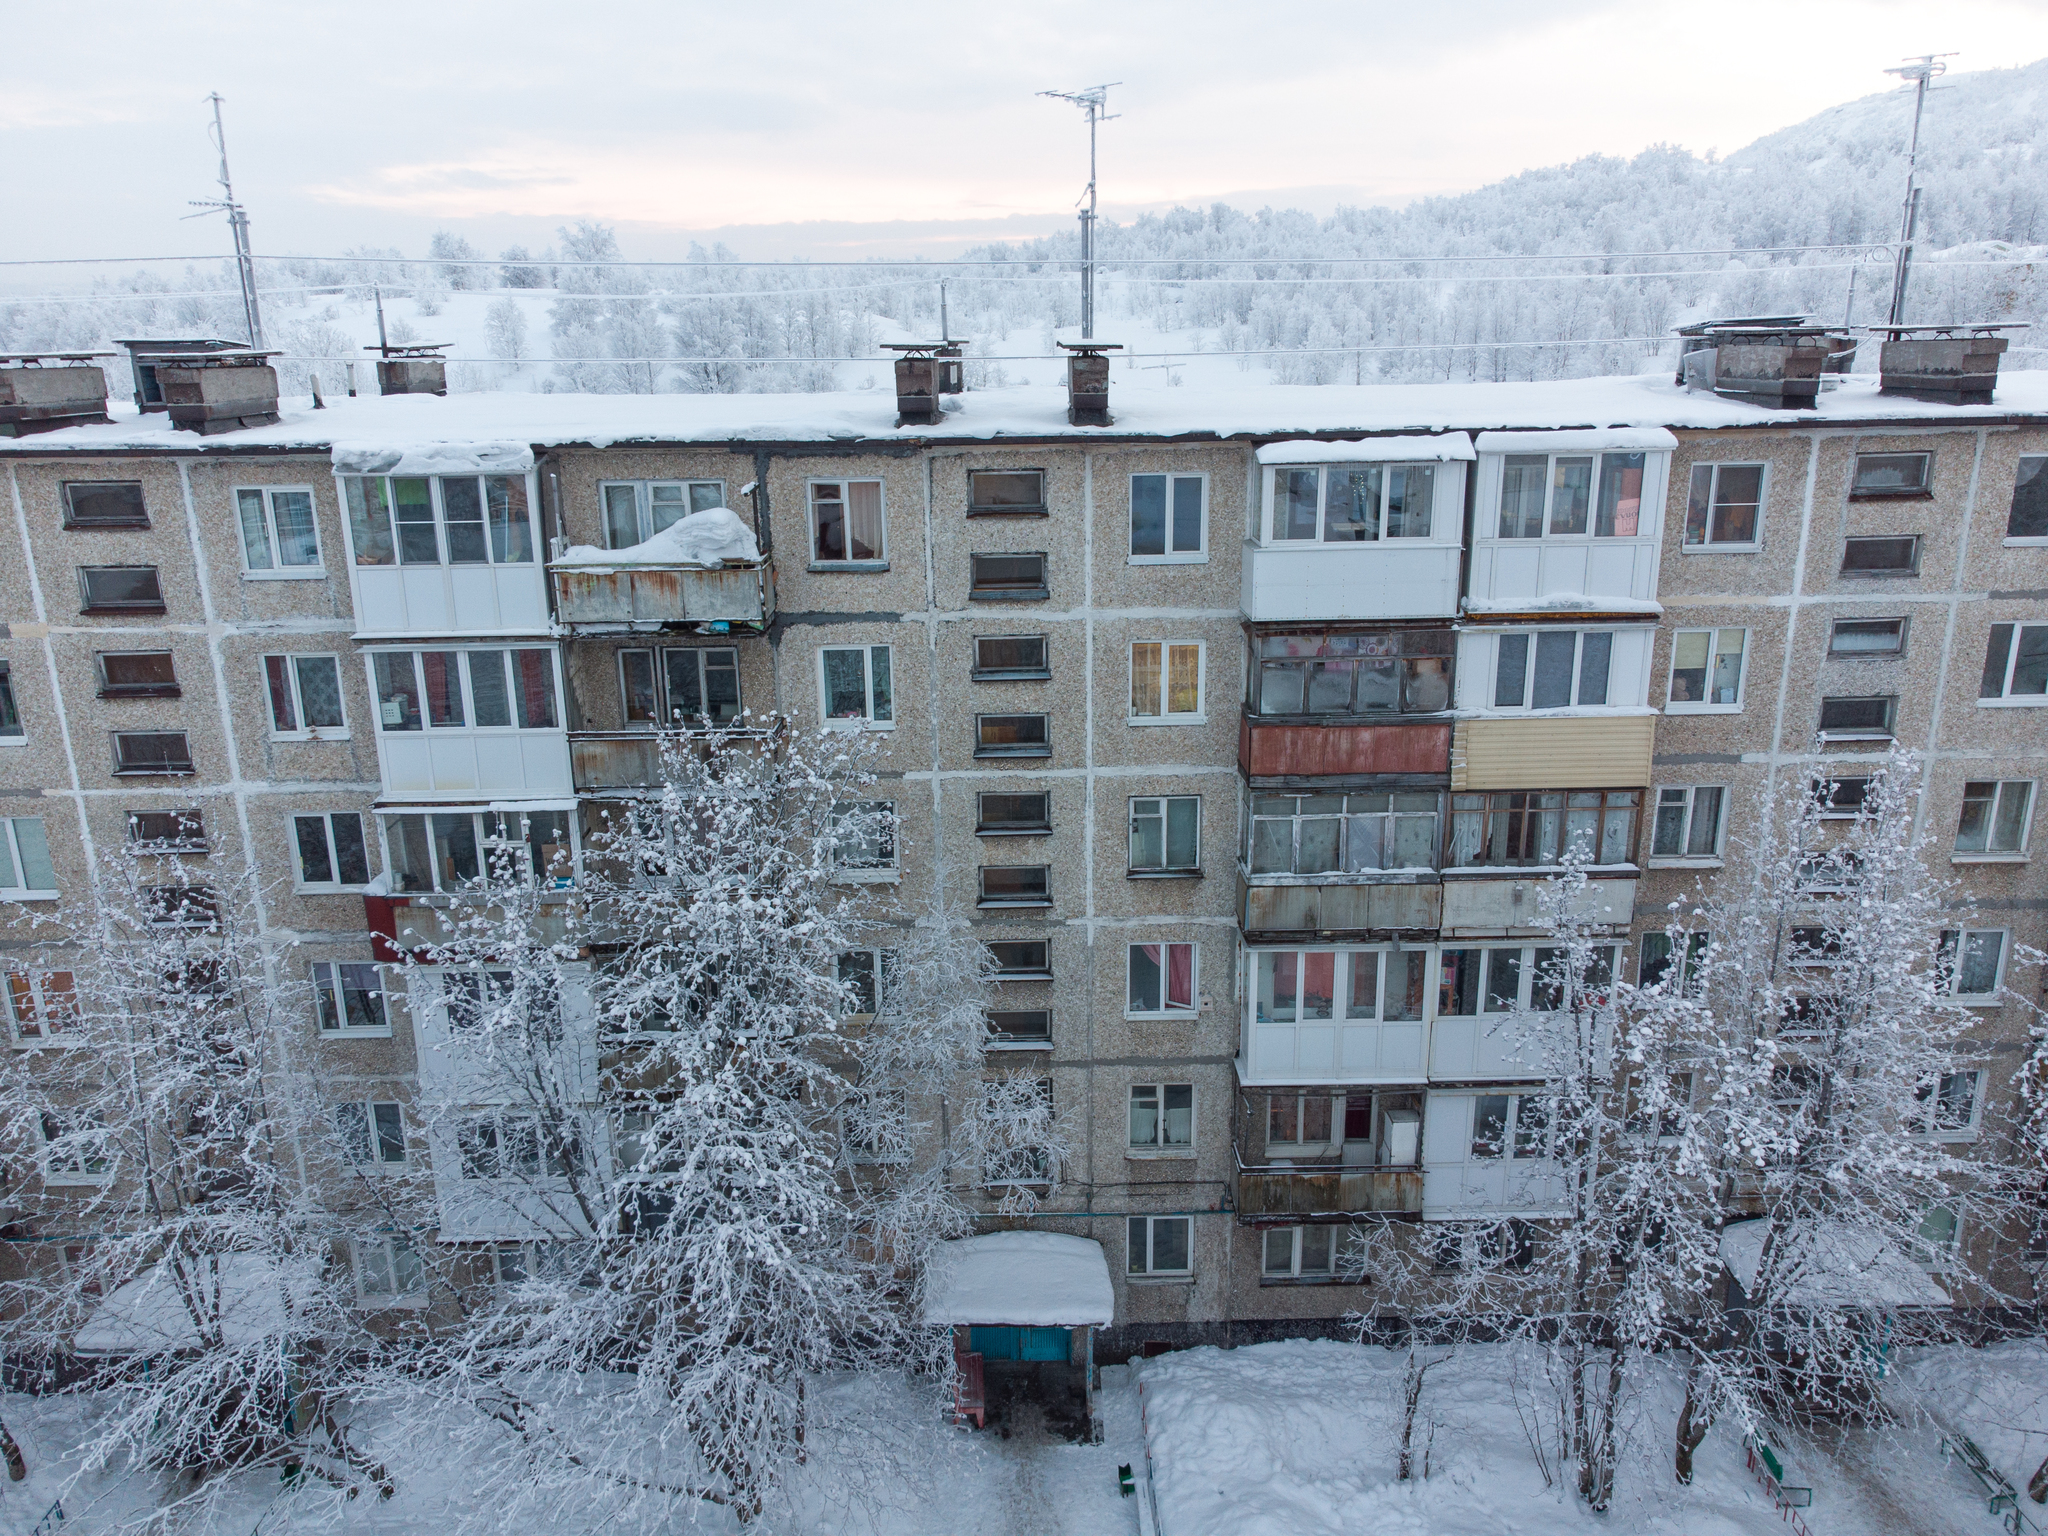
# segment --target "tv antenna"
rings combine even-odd
[[[1900,66],[1885,70],[1915,85],[1915,103],[1908,157],[1907,189],[1902,209],[1901,232],[1889,318],[1890,325],[1897,326],[1904,324],[1904,306],[1917,221],[1919,190],[1916,184],[1916,164],[1923,108],[1930,80],[1946,72],[1945,58],[1957,56],[1952,53],[1911,57]]]
[[[221,110],[224,99],[216,91],[207,97],[213,108],[213,122],[209,132],[220,153],[218,180],[223,192],[222,199],[193,202],[189,205],[203,211],[185,218],[199,217],[209,212],[221,211],[227,214],[235,246],[236,260],[245,314],[245,324],[252,348],[262,349],[265,345],[255,279],[247,212],[234,196],[229,172]]]
[[[1097,216],[1097,171],[1096,130],[1098,124],[1121,116],[1106,113],[1106,92],[1122,82],[1111,82],[1075,91],[1041,91],[1039,95],[1063,100],[1083,108],[1086,114],[1089,134],[1089,177],[1083,196],[1087,206],[1080,213],[1083,271],[1082,340],[1093,339],[1095,278],[1096,274],[1094,235]]]

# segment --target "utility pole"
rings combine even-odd
[[[1915,178],[1922,113],[1930,79],[1945,73],[1947,66],[1941,61],[1953,54],[1919,56],[1887,71],[1915,84],[1915,103],[1908,157],[1907,189],[1903,205],[1899,252],[1896,261],[1894,284],[1888,322],[1894,326],[1904,325],[1904,308],[1917,220],[1919,193]]]
[[[1105,114],[1107,90],[1123,82],[1111,82],[1073,92],[1045,91],[1037,94],[1067,101],[1085,109],[1089,133],[1089,178],[1084,194],[1086,206],[1080,213],[1083,272],[1082,340],[1094,339],[1095,255],[1095,230],[1097,215],[1097,125],[1121,115]]]
[[[257,291],[248,217],[245,209],[234,198],[228,166],[221,109],[224,99],[216,91],[207,98],[213,106],[212,137],[220,152],[218,180],[223,190],[222,200],[194,201],[189,205],[208,211],[223,211],[227,213],[234,242],[248,337],[251,347],[261,349],[265,345]]]

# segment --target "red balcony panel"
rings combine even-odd
[[[1240,768],[1250,778],[1302,777],[1381,774],[1448,774],[1453,727],[1449,723],[1344,725],[1298,724],[1269,724],[1245,718],[1240,727]]]

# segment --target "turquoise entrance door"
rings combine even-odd
[[[985,1361],[1067,1361],[1071,1359],[1070,1331],[1064,1328],[1046,1327],[974,1326],[969,1328],[969,1349],[982,1355]]]

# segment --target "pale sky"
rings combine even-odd
[[[1884,68],[1910,53],[1955,52],[1955,70],[2012,66],[2048,55],[2048,0],[1371,0],[1221,4],[1206,0],[1049,0],[998,7],[969,0],[779,0],[766,4],[633,0],[260,4],[173,0],[36,6],[14,0],[0,11],[0,257],[173,254],[226,248],[219,218],[179,223],[188,201],[215,195],[205,93],[223,94],[234,175],[262,254],[333,254],[358,243],[422,251],[433,228],[454,228],[493,254],[515,239],[537,249],[577,216],[615,222],[631,256],[679,256],[692,238],[723,238],[745,257],[950,253],[976,239],[1066,229],[1087,174],[1081,113],[1033,93],[1118,80],[1100,145],[1105,215],[1222,199],[1247,207],[1399,203],[1593,153],[1628,155],[1659,141],[1726,153],[1831,104],[1887,88]]]

